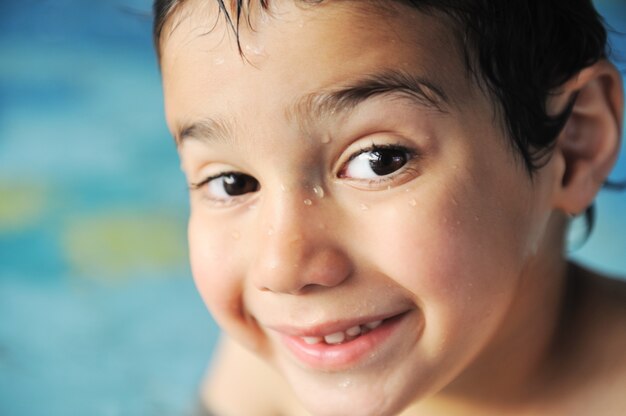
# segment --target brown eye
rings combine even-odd
[[[236,198],[250,193],[257,192],[260,188],[259,182],[252,176],[237,172],[226,172],[206,179],[198,184],[192,184],[192,189],[201,190],[204,196],[209,200],[217,202],[230,202]]]
[[[401,169],[408,163],[412,156],[409,150],[398,146],[391,147],[376,147],[362,151],[350,159],[342,169],[339,174],[340,177],[370,180],[390,175]]]
[[[255,192],[259,189],[259,185],[258,181],[254,178],[248,175],[244,174],[233,173],[229,173],[221,177],[223,182],[223,188],[225,193],[230,196],[238,196],[246,194],[246,193]]]
[[[402,168],[408,162],[408,156],[405,151],[398,149],[378,149],[367,153],[371,170],[377,175],[382,176],[388,175]]]

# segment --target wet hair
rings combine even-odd
[[[534,172],[549,160],[557,138],[571,113],[576,97],[572,97],[564,110],[557,114],[547,114],[547,100],[563,84],[578,72],[608,56],[607,33],[603,20],[589,0],[389,0],[408,5],[436,17],[449,19],[462,50],[466,69],[493,98],[496,110],[515,150],[532,178]],[[225,4],[223,0],[209,0],[218,2],[220,11],[236,35],[240,22],[249,8],[250,1],[258,1],[262,9],[268,10],[270,0],[232,0],[232,4]],[[153,7],[154,17],[153,34],[158,53],[164,25],[185,0],[155,0]],[[593,222],[593,207],[586,212],[590,228]],[[321,3],[334,0],[293,0],[306,3]]]
[[[515,149],[531,174],[541,166],[551,152],[558,135],[570,115],[574,102],[574,97],[560,114],[553,115],[547,114],[547,98],[560,86],[578,72],[607,56],[607,34],[602,19],[593,7],[591,0],[395,0],[426,13],[451,18],[464,55],[466,67],[494,97],[504,125]],[[158,52],[164,25],[184,0],[155,0],[153,5],[154,19],[153,33]],[[234,0],[231,13],[223,0],[209,0],[216,1],[229,26],[236,32],[251,0]],[[267,10],[270,0],[258,0],[261,7]],[[309,3],[321,3],[326,0],[309,1]]]

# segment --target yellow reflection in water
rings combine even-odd
[[[37,224],[43,215],[47,204],[47,190],[43,185],[9,183],[0,181],[0,233],[14,232],[23,230],[31,227]]]
[[[118,278],[130,276],[135,272],[144,271],[161,271],[186,264],[186,244],[184,238],[184,224],[177,218],[163,214],[136,212],[120,212],[88,216],[68,220],[62,239],[62,245],[68,261],[73,270],[81,275],[93,277]]]

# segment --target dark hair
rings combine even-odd
[[[547,99],[560,86],[582,69],[591,65],[608,55],[607,34],[603,21],[590,0],[395,0],[414,7],[425,13],[451,19],[456,34],[463,51],[466,68],[493,97],[498,105],[494,106],[499,113],[512,144],[531,176],[549,158],[557,137],[572,111],[575,96],[561,113],[553,115],[547,113]],[[164,24],[184,0],[154,0],[154,38],[158,52]],[[217,2],[229,26],[237,33],[241,17],[252,0],[234,0],[231,14],[222,0],[212,0]],[[263,9],[267,9],[269,0],[258,0]],[[586,214],[591,227],[593,210],[589,209]],[[320,3],[328,0],[298,0],[303,2]]]
[[[570,114],[574,102],[573,98],[566,109],[557,115],[546,114],[547,97],[557,88],[582,69],[607,56],[607,34],[602,20],[590,0],[396,0],[427,13],[451,18],[463,50],[467,69],[496,99],[506,129],[518,154],[531,174],[539,167],[553,148],[555,140]],[[184,0],[155,0],[153,6],[154,18],[153,35],[158,52],[163,29],[167,20]],[[236,0],[231,14],[222,0],[212,0],[217,2],[230,27],[237,32],[242,14],[251,0]],[[263,9],[267,9],[269,0],[258,0]],[[326,0],[308,0],[318,4]]]

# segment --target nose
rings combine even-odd
[[[295,198],[283,197],[273,203],[267,204],[259,209],[259,219],[260,228],[257,233],[257,247],[256,260],[251,268],[253,282],[257,289],[276,293],[301,294],[315,290],[338,286],[352,275],[353,267],[347,254],[333,236],[333,231],[325,225],[323,219],[328,217],[330,209],[317,202],[303,204]]]

